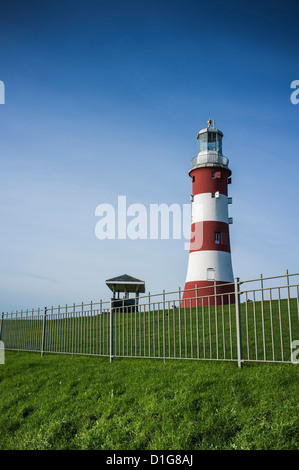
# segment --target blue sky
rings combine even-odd
[[[235,222],[230,227],[234,274],[243,279],[282,274],[287,267],[290,272],[298,272],[298,190],[299,106],[291,103],[291,82],[299,78],[298,62],[299,8],[297,2],[284,1],[194,1],[188,0],[110,1],[11,1],[1,1],[0,34],[0,78],[5,84],[5,104],[0,106],[0,152],[1,174],[0,197],[0,298],[2,311],[110,298],[104,279],[127,273],[145,280],[147,289],[152,293],[184,287],[188,259],[183,240],[98,240],[95,235],[95,208],[102,203],[116,204],[119,195],[126,195],[128,204],[175,203],[188,204],[191,190],[190,162],[197,152],[196,132],[206,125],[209,113],[224,134],[223,152],[230,160],[233,184],[229,188],[234,201],[229,211]]]

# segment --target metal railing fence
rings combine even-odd
[[[204,288],[196,287],[187,299],[182,297],[185,291],[180,289],[176,291],[145,295],[139,298],[134,305],[125,306],[125,300],[121,301],[121,306],[113,307],[112,300],[68,305],[40,309],[24,310],[2,314],[0,322],[0,339],[4,342],[6,350],[31,351],[38,351],[42,354],[50,353],[105,356],[111,359],[119,357],[136,358],[181,359],[236,361],[240,367],[245,361],[266,362],[292,362],[292,352],[293,342],[299,339],[299,295],[298,274],[289,274],[287,270],[285,275],[241,281],[236,278],[227,293],[218,293],[220,286],[215,284],[214,295],[205,295]]]

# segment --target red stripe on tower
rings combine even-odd
[[[189,306],[214,304],[214,297],[208,297],[217,295],[217,303],[234,303],[234,290],[229,231],[229,224],[233,221],[228,216],[228,205],[232,202],[228,195],[228,186],[231,182],[231,171],[228,167],[229,160],[222,155],[222,141],[223,133],[215,127],[209,119],[208,127],[199,131],[197,138],[199,143],[199,153],[192,161],[192,167],[189,174],[192,179],[192,211],[191,234],[188,269],[182,302],[182,306]]]

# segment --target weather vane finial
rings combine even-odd
[[[210,111],[209,113],[209,120],[207,122],[209,127],[210,127],[212,122],[210,118]]]

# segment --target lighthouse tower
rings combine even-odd
[[[233,283],[233,276],[229,232],[229,225],[233,220],[228,217],[228,205],[233,201],[228,195],[228,186],[231,182],[231,172],[228,166],[229,160],[222,153],[222,142],[223,134],[209,118],[207,128],[200,130],[197,137],[199,145],[199,153],[191,162],[191,169],[189,174],[192,179],[192,193],[191,197],[192,205],[191,239],[190,244],[189,259],[185,287],[183,296],[182,305],[191,306],[196,306],[196,297],[201,298],[199,304],[215,304],[215,294],[217,294],[217,304],[223,303],[234,302],[233,295],[234,288]]]

